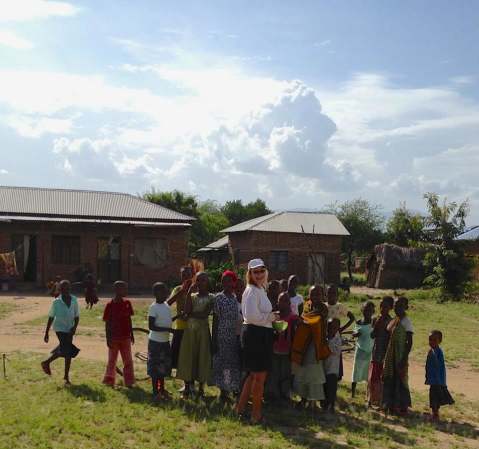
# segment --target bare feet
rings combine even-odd
[[[44,362],[41,362],[41,366],[44,373],[48,375],[51,375],[51,371],[50,366],[46,361],[42,361]]]

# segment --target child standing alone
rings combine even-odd
[[[446,370],[444,356],[443,352],[440,346],[443,336],[441,331],[437,330],[433,330],[429,336],[429,341],[430,349],[427,356],[426,365],[426,384],[430,386],[429,396],[431,412],[431,417],[432,421],[439,421],[439,408],[444,405],[450,405],[454,404],[454,401],[450,394],[446,385]]]
[[[353,336],[357,338],[356,343],[352,376],[352,384],[351,389],[353,399],[355,396],[357,382],[367,382],[368,378],[368,374],[374,342],[373,338],[371,338],[372,329],[372,317],[374,313],[375,307],[373,302],[367,301],[361,305],[361,311],[363,315],[362,319],[357,321]]]
[[[171,376],[172,362],[172,357],[169,339],[169,333],[173,332],[172,328],[172,318],[171,309],[165,301],[168,297],[168,289],[163,282],[158,282],[153,285],[153,294],[156,301],[149,306],[148,316],[149,329],[147,374],[151,377],[153,397],[156,400],[169,399],[170,395],[165,388],[165,377]]]
[[[127,285],[123,280],[114,282],[115,296],[106,306],[104,312],[103,319],[105,323],[106,339],[108,350],[108,361],[103,381],[104,385],[115,386],[116,364],[119,352],[121,355],[124,366],[123,373],[125,386],[132,387],[135,381],[131,347],[134,342],[134,338],[131,318],[134,313],[130,301],[126,299],[127,293]]]

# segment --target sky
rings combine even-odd
[[[320,209],[329,203],[361,197],[382,205],[386,214],[404,202],[411,209],[424,211],[424,192],[435,192],[452,201],[470,200],[469,225],[479,224],[479,1],[368,0],[328,1],[223,1],[93,0],[89,1],[3,0],[0,17],[0,185],[73,188],[142,193],[153,187],[158,190],[178,189],[195,195],[201,200],[264,199],[272,209]]]

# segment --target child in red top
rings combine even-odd
[[[108,354],[108,361],[103,383],[107,385],[114,386],[115,382],[116,364],[119,351],[124,365],[123,372],[125,386],[130,387],[135,383],[134,375],[131,345],[134,344],[134,338],[131,318],[134,313],[130,301],[125,298],[127,294],[127,284],[121,280],[114,283],[115,292],[115,296],[105,307],[103,318],[105,322],[106,340],[109,349]]]
[[[278,298],[279,319],[288,323],[288,328],[284,331],[276,334],[273,346],[273,358],[272,369],[268,376],[266,387],[267,396],[272,400],[290,400],[292,379],[290,355],[292,342],[298,321],[298,316],[291,311],[291,304],[288,292],[282,292]]]

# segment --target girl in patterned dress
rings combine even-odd
[[[216,295],[213,310],[213,376],[215,385],[219,388],[221,392],[220,398],[224,403],[230,399],[230,393],[239,391],[241,376],[240,351],[239,347],[240,343],[237,337],[237,332],[238,322],[240,315],[238,308],[238,303],[234,291],[237,278],[234,272],[227,270],[222,274],[222,281],[223,291]]]

